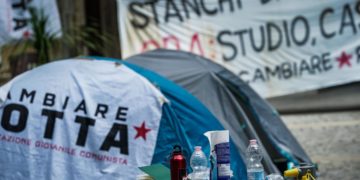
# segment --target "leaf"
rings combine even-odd
[[[66,29],[62,32],[50,32],[46,30],[50,20],[49,17],[47,17],[42,9],[30,8],[29,11],[31,17],[29,20],[32,30],[32,34],[31,38],[18,40],[15,44],[12,54],[23,53],[27,52],[31,48],[37,52],[38,56],[38,65],[49,62],[53,57],[53,52],[58,52],[60,45],[64,45],[75,50],[77,54],[85,54],[87,51],[83,47],[90,49],[94,49],[98,51],[104,50],[104,45],[110,42],[110,36],[105,35],[98,30],[99,25],[95,24],[89,26],[85,26],[74,28],[70,28]],[[62,34],[62,36],[59,40],[59,34]]]

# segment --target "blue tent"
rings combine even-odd
[[[126,61],[151,70],[169,79],[185,89],[193,95],[209,109],[213,114],[230,133],[238,149],[242,152],[244,158],[249,139],[257,139],[263,149],[264,156],[263,163],[266,173],[278,173],[286,169],[289,162],[296,164],[303,163],[312,163],[312,161],[288,129],[275,109],[246,83],[242,81],[239,77],[220,65],[208,59],[188,52],[164,49],[158,49],[129,57]]]
[[[167,163],[169,154],[172,150],[173,145],[180,144],[183,148],[188,164],[194,146],[199,145],[203,147],[205,154],[209,155],[209,149],[210,149],[207,138],[203,134],[208,131],[213,130],[223,130],[224,128],[210,111],[192,95],[179,86],[163,77],[151,71],[129,63],[120,61],[116,59],[99,57],[94,58],[98,60],[105,60],[117,62],[121,62],[139,74],[145,77],[156,86],[157,86],[170,102],[170,103],[163,106],[163,116],[161,121],[155,153],[152,162],[155,163]],[[246,168],[244,162],[232,141],[230,145],[231,151],[231,167],[235,179],[247,179]]]
[[[173,145],[182,145],[188,164],[194,146],[200,145],[209,156],[209,143],[203,133],[212,130],[223,130],[223,127],[207,108],[188,92],[166,79],[152,72],[142,68],[113,59],[99,58],[80,58],[53,62],[36,68],[18,76],[0,88],[0,115],[1,119],[0,132],[0,164],[7,164],[1,167],[0,179],[104,179],[133,179],[140,173],[138,167],[155,163],[161,163],[168,164],[168,158],[173,149]],[[234,179],[246,180],[246,169],[242,159],[233,142],[230,142],[231,154],[231,168],[234,174]],[[162,91],[160,93],[150,82]],[[104,61],[100,60],[109,60],[114,62]]]

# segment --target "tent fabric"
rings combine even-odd
[[[76,179],[135,179],[136,175],[142,173],[137,167],[150,165],[156,151],[158,134],[160,130],[163,105],[166,100],[162,93],[147,80],[127,67],[118,63],[87,60],[70,59],[51,63],[38,67],[19,76],[12,80],[6,85],[0,88],[0,96],[2,100],[0,106],[0,115],[1,119],[0,134],[0,179],[61,179],[67,180]]]
[[[169,104],[164,106],[163,113],[168,115],[164,115],[161,121],[161,125],[158,138],[158,144],[156,148],[156,152],[153,158],[153,163],[162,162],[162,163],[166,162],[165,158],[171,150],[174,144],[179,143],[182,145],[187,145],[184,150],[187,159],[188,167],[191,154],[194,146],[201,145],[206,155],[209,155],[209,149],[210,149],[207,138],[203,135],[206,131],[213,130],[223,130],[224,128],[210,111],[200,102],[188,92],[174,83],[161,76],[154,72],[127,62],[122,62],[127,66],[136,72],[148,79],[153,84],[160,89],[160,90],[170,102]],[[231,137],[231,142],[230,146],[231,152],[231,168],[234,175],[234,179],[247,179],[246,168],[244,161],[237,149],[234,143],[236,140]],[[120,60],[110,58],[92,57],[99,60],[118,61]],[[180,139],[177,142],[173,133],[174,130]],[[162,142],[168,142],[167,146]]]
[[[203,133],[210,130],[220,130],[224,129],[218,121],[197,99],[180,87],[166,79],[152,72],[128,63],[124,67],[119,60],[111,60],[116,62],[96,61],[85,58],[85,60],[72,59],[60,61],[48,64],[22,74],[0,88],[0,115],[2,123],[0,129],[0,163],[8,166],[1,166],[0,179],[134,179],[139,172],[137,167],[157,163],[167,163],[173,145],[180,144],[184,149],[185,155],[189,161],[194,146],[200,145],[204,148],[205,154],[209,154],[209,144]],[[119,148],[110,148],[111,159],[97,157],[108,153],[99,151],[99,143],[106,135],[108,129],[113,123],[114,112],[104,115],[105,117],[97,116],[93,106],[100,102],[109,104],[108,108],[112,110],[113,104],[129,105],[129,115],[127,113],[128,135],[121,134],[114,137],[115,141],[122,137],[128,137],[129,156],[126,166],[117,161],[112,158],[119,157]],[[3,124],[6,106],[14,103],[23,104],[29,111],[29,118],[24,132],[13,133],[6,130]],[[64,110],[64,119],[60,117],[61,112],[52,114],[61,120],[55,121],[53,139],[44,138],[44,117],[41,117],[41,111],[45,106],[57,110]],[[86,146],[78,147],[74,140],[78,139],[77,133],[85,130],[74,122],[74,116],[78,113],[85,117],[95,119],[95,125],[88,129],[87,142]],[[231,143],[231,168],[234,174],[234,179],[247,180],[245,166],[232,141]],[[26,146],[4,140],[9,137],[27,139],[53,144],[48,146],[31,144]],[[139,135],[135,130],[142,121],[144,130],[150,129],[148,136]],[[61,151],[58,146],[68,147],[76,149],[75,155],[69,155]],[[18,115],[11,115],[10,124],[6,128],[15,126]],[[84,150],[95,155],[80,157],[78,153]],[[86,105],[77,105],[78,100],[85,99]],[[53,94],[46,98],[37,97],[48,94]],[[24,88],[29,91],[22,94]],[[82,112],[74,110],[79,108]],[[119,115],[124,115],[122,110]]]
[[[288,129],[281,120],[277,112],[263,99],[245,83],[238,77],[223,67],[205,58],[187,52],[161,49],[158,49],[130,57],[126,61],[151,70],[173,81],[187,90],[196,97],[212,112],[225,128],[230,130],[230,135],[234,140],[238,150],[244,153],[249,139],[254,138],[258,139],[266,150],[264,154],[264,163],[269,173],[277,171],[274,162],[282,158],[295,163],[302,162],[312,162],[308,156]]]

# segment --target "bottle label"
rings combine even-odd
[[[216,144],[215,147],[216,154],[216,158],[217,164],[230,164],[230,145],[227,141],[227,143]]]
[[[230,145],[227,141],[227,143],[216,144],[215,147],[216,156],[217,168],[218,179],[222,179],[220,180],[226,179],[230,179],[231,174],[230,163]]]
[[[219,164],[218,167],[218,176],[221,177],[227,176],[231,176],[230,164]]]

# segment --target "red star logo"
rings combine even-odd
[[[134,127],[137,132],[136,137],[135,135],[135,139],[140,138],[138,137],[142,137],[145,141],[146,139],[146,135],[150,130],[151,132],[151,129],[147,129],[145,126],[145,120],[141,125],[140,127],[134,126]]]
[[[342,52],[341,56],[337,58],[337,60],[339,64],[339,68],[342,68],[345,64],[349,66],[350,67],[351,67],[351,63],[350,60],[352,57],[352,55],[348,54],[347,54],[344,52]]]
[[[30,37],[31,33],[30,32],[26,30],[26,31],[23,32],[23,36],[26,40],[27,39]]]

